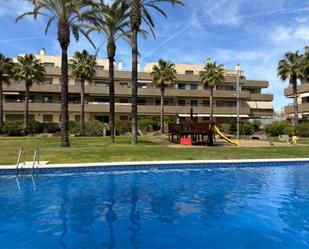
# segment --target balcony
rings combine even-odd
[[[271,94],[251,94],[250,100],[253,101],[273,101],[273,95]]]
[[[60,112],[60,103],[40,103],[33,102],[29,103],[29,112]],[[99,104],[85,104],[85,112],[92,113],[109,113],[109,103],[103,103]],[[138,105],[138,111],[140,115],[156,115],[160,114],[160,106],[150,105]],[[191,106],[165,106],[165,114],[186,114],[190,113]],[[4,102],[4,110],[7,112],[23,112],[25,104],[24,102],[14,102],[16,103],[8,102]],[[214,110],[215,114],[236,114],[236,107],[215,107]],[[116,103],[115,110],[116,108],[116,113],[131,113],[131,105],[129,104]],[[200,107],[193,107],[194,113],[198,113],[202,114],[211,112],[209,107]],[[69,112],[80,112],[80,104],[69,104]],[[240,114],[246,115],[250,114],[250,107],[240,107]]]
[[[300,113],[309,112],[309,103],[302,103],[304,104],[299,104],[298,107],[298,112]],[[292,104],[293,105],[286,106],[285,109],[285,113],[288,114],[294,114],[294,105]]]
[[[297,92],[298,94],[305,93],[309,92],[309,83],[304,83],[306,84],[302,84],[297,87]],[[289,88],[285,88],[284,91],[284,95],[287,97],[292,97],[293,93],[293,91],[292,87],[287,87]]]

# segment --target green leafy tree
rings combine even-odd
[[[298,103],[297,98],[298,100],[297,85],[297,81],[303,78],[304,75],[302,59],[302,54],[301,56],[297,50],[295,53],[291,52],[286,52],[282,60],[279,61],[278,67],[277,69],[278,77],[283,81],[289,80],[289,82],[292,86],[293,90],[294,108],[294,126],[298,125],[299,121],[298,110]]]
[[[0,133],[4,132],[3,131],[3,115],[4,117],[3,110],[3,85],[6,84],[10,84],[10,80],[12,76],[13,70],[13,64],[14,66],[12,59],[4,56],[4,55],[0,53]]]
[[[176,82],[176,75],[177,73],[175,68],[175,64],[171,63],[170,61],[166,61],[162,59],[158,61],[158,65],[154,65],[151,74],[152,78],[152,82],[156,85],[155,86],[160,88],[160,101],[161,105],[160,122],[160,133],[163,134],[164,132],[164,97],[165,89],[167,86]]]
[[[212,62],[210,61],[212,60],[208,59],[205,64],[204,69],[205,70],[200,72],[200,78],[202,83],[204,87],[209,89],[210,95],[210,119],[211,123],[213,121],[214,107],[214,87],[218,85],[224,81],[225,77],[225,70],[223,64],[217,65],[216,62]]]
[[[97,65],[96,60],[96,56],[94,55],[90,55],[87,50],[83,50],[82,52],[75,52],[73,59],[69,60],[72,68],[72,76],[76,79],[80,79],[80,83],[81,91],[80,96],[81,100],[80,119],[80,135],[82,136],[84,135],[85,119],[84,108],[85,110],[85,82],[86,80],[90,82],[95,78],[96,72],[96,67]]]
[[[35,56],[31,54],[27,54],[23,56],[20,56],[17,58],[18,62],[15,66],[14,72],[14,76],[16,80],[16,81],[21,82],[25,84],[25,99],[24,122],[24,134],[27,135],[29,131],[29,105],[30,93],[30,89],[34,83],[38,83],[36,84],[42,83],[44,79],[45,69],[42,65],[40,61]]]
[[[170,3],[174,5],[178,4],[183,5],[183,2],[180,0],[125,0],[130,3],[131,7],[130,12],[131,43],[132,51],[132,108],[131,112],[132,128],[132,144],[137,144],[137,112],[138,114],[137,105],[138,73],[138,35],[140,32],[142,23],[148,26],[150,30],[154,36],[154,30],[155,25],[150,12],[151,9],[156,11],[165,16],[166,16],[165,12],[158,6],[159,3],[166,2]]]
[[[128,33],[129,27],[129,6],[128,2],[121,0],[116,0],[110,5],[106,5],[103,0],[101,0],[93,7],[93,12],[88,19],[90,19],[93,25],[93,26],[89,28],[89,32],[94,31],[98,32],[104,36],[107,42],[107,55],[109,62],[109,93],[110,101],[109,99],[110,109],[110,125],[111,139],[114,144],[115,140],[115,97],[114,74],[114,64],[117,46],[116,45],[117,39],[122,38],[127,39],[129,35]]]
[[[57,27],[57,38],[62,51],[61,68],[61,146],[66,147],[70,147],[68,126],[69,124],[68,101],[68,55],[67,51],[70,44],[70,34],[72,33],[77,41],[79,38],[79,34],[82,34],[91,42],[81,23],[84,13],[89,11],[89,6],[93,6],[93,1],[87,0],[32,0],[34,8],[33,11],[27,12],[18,17],[17,21],[25,16],[32,15],[36,19],[40,14],[48,19],[45,30],[45,33],[47,33],[52,23],[55,23]]]

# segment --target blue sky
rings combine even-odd
[[[278,80],[276,72],[277,63],[282,57],[285,51],[295,51],[309,45],[309,2],[297,0],[231,0],[184,0],[186,7],[171,7],[165,4],[161,5],[169,15],[166,19],[154,13],[154,17],[156,25],[156,40],[149,36],[146,40],[140,39],[141,64],[143,68],[145,63],[159,60],[161,58],[169,59],[176,63],[203,63],[209,57],[218,62],[224,64],[229,68],[233,68],[239,63],[249,79],[269,80],[271,86],[264,92],[271,92],[275,95],[274,106],[277,111],[290,102],[283,96],[283,89],[288,84]],[[15,17],[24,12],[31,9],[31,5],[26,0],[0,0],[0,51],[8,56],[16,56],[21,53],[36,53],[43,46],[48,54],[59,55],[60,51],[56,36],[55,27],[52,27],[48,35],[44,36],[44,28],[45,20],[41,18],[35,22],[32,18],[26,18],[19,23],[15,24]],[[130,47],[123,41],[119,41],[116,60],[122,60],[126,69],[130,69],[131,52]],[[70,55],[76,50],[86,49],[93,50],[87,41],[82,39],[77,43],[73,41],[69,50]],[[97,45],[103,44],[99,57],[106,57],[104,42],[104,38],[94,34],[93,39]]]

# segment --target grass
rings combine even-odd
[[[308,147],[276,147],[254,148],[221,147],[191,147],[187,148],[179,147],[172,147],[168,146],[166,137],[146,136],[142,136],[138,145],[134,146],[130,145],[130,136],[117,137],[117,144],[111,144],[109,138],[97,137],[85,138],[71,137],[72,148],[63,148],[59,147],[59,137],[0,137],[0,165],[15,164],[18,152],[21,147],[25,148],[26,152],[26,160],[31,161],[34,149],[39,146],[41,152],[40,159],[52,163],[74,163],[97,162],[137,161],[168,160],[191,160],[214,159],[239,159],[268,158],[309,157],[309,151]]]

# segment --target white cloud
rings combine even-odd
[[[277,27],[273,33],[272,33],[270,39],[276,42],[288,42],[297,40],[301,40],[308,41],[309,39],[309,27],[300,25],[302,26],[285,27],[281,26],[282,27]]]

